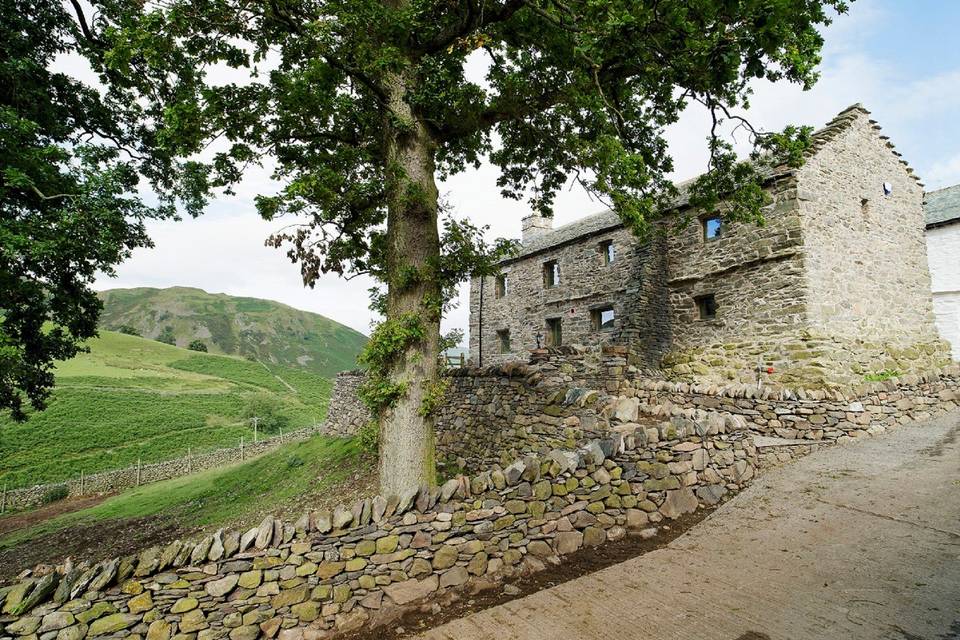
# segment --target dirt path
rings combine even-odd
[[[568,582],[449,623],[418,636],[423,640],[530,640],[640,638],[647,640],[686,639],[748,640],[861,639],[938,640],[960,638],[960,416],[958,412],[937,420],[909,426],[861,443],[829,449],[769,473],[694,528],[664,548]]]
[[[27,511],[0,516],[0,537],[12,531],[25,529],[60,515],[92,507],[106,499],[108,495],[91,495],[57,501],[49,505]]]

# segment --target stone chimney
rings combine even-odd
[[[532,214],[522,219],[522,236],[521,240],[524,245],[535,239],[552,230],[552,218],[544,217],[538,214]]]

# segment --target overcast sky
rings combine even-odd
[[[789,85],[758,85],[749,116],[756,126],[771,131],[790,123],[821,126],[850,104],[863,102],[930,190],[960,183],[960,52],[955,31],[960,22],[960,3],[953,0],[859,0],[827,30],[821,81],[808,93]],[[117,268],[117,278],[98,278],[95,288],[191,286],[217,292],[276,300],[298,308],[319,313],[368,334],[371,320],[366,292],[371,283],[356,279],[346,283],[334,276],[323,277],[312,290],[302,287],[298,268],[287,260],[282,251],[263,247],[264,239],[281,225],[260,220],[252,205],[255,194],[271,190],[268,170],[251,173],[233,197],[213,201],[204,217],[149,225],[155,248],[137,250],[131,259]],[[459,216],[491,226],[490,236],[520,237],[520,219],[528,212],[525,203],[501,198],[495,184],[497,169],[485,166],[442,183],[441,192]],[[668,133],[678,181],[694,176],[705,170],[707,124],[702,113],[690,112]],[[554,225],[564,224],[603,208],[583,193],[573,189],[558,196]],[[444,322],[445,328],[467,328],[467,287],[462,288],[460,305]]]

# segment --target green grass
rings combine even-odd
[[[190,527],[209,527],[256,521],[264,511],[274,511],[283,506],[301,502],[306,496],[320,496],[310,500],[310,504],[319,504],[323,497],[337,499],[336,489],[358,472],[367,473],[367,461],[362,458],[355,441],[316,436],[307,441],[288,444],[251,461],[197,473],[181,478],[156,483],[123,493],[85,510],[64,514],[27,529],[15,531],[0,539],[0,549],[5,549],[29,542],[44,535],[70,527],[108,520],[122,520],[159,515]]]
[[[195,288],[173,287],[165,289],[145,288],[107,290],[99,293],[104,305],[100,323],[102,328],[115,330],[124,325],[133,326],[143,337],[156,338],[167,326],[173,331],[178,345],[185,347],[195,338],[203,341],[211,353],[249,357],[267,363],[302,370],[329,377],[340,371],[356,368],[356,358],[367,338],[359,332],[320,315],[300,310],[269,300],[214,294]]]
[[[324,419],[332,382],[310,372],[273,367],[268,371],[262,364],[234,357],[201,354],[133,336],[103,331],[100,338],[88,342],[91,352],[57,365],[57,385],[48,410],[32,414],[26,423],[18,424],[0,416],[0,482],[15,487],[66,480],[84,474],[136,465],[138,457],[146,464],[218,447],[237,445],[242,437],[252,441],[253,429],[240,416],[252,396],[272,395],[293,429],[318,423]]]
[[[901,374],[898,370],[890,369],[886,369],[876,372],[864,374],[864,381],[873,382],[885,381],[901,375]]]

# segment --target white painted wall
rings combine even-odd
[[[926,234],[928,258],[936,322],[940,335],[951,343],[953,359],[960,360],[960,219],[950,224],[927,230]]]

